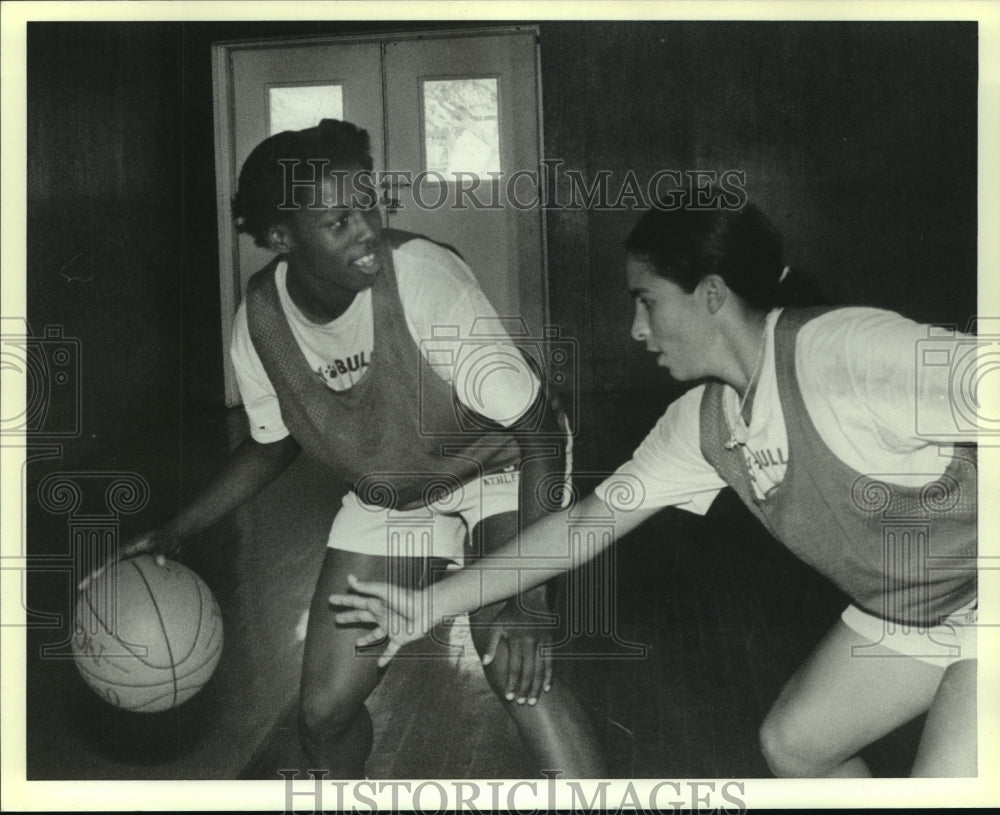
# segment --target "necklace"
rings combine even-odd
[[[724,444],[724,449],[728,451],[736,450],[740,445],[745,445],[749,438],[749,428],[743,420],[743,411],[750,395],[755,385],[758,374],[762,368],[764,352],[766,345],[766,335],[767,325],[766,320],[762,332],[756,361],[747,386],[740,400],[735,421],[727,418],[730,431],[730,437]]]

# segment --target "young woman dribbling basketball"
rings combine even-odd
[[[631,332],[678,381],[708,380],[674,401],[627,463],[575,508],[543,518],[513,545],[497,549],[490,556],[510,568],[485,572],[486,600],[503,598],[530,579],[542,579],[567,569],[567,517],[614,514],[618,538],[666,505],[704,513],[722,487],[731,486],[754,515],[792,552],[837,584],[853,601],[785,687],[760,728],[761,749],[777,776],[801,777],[870,775],[858,751],[921,713],[928,713],[912,775],[963,776],[976,774],[976,456],[974,431],[957,427],[947,377],[924,376],[916,353],[928,329],[891,312],[868,308],[805,309],[780,308],[784,270],[780,238],[759,211],[749,203],[740,210],[649,210],[637,223],[626,244],[626,281],[636,307]],[[422,631],[433,621],[405,615],[399,602],[389,603],[381,587],[351,578],[353,593],[332,596],[331,603],[353,606],[337,619],[375,621],[379,626],[366,639],[390,638],[383,661],[408,639],[401,620]],[[473,597],[471,575],[455,575],[433,587],[434,620],[464,611]],[[642,486],[629,506],[618,505],[614,487],[625,479]],[[917,522],[921,532],[909,538],[891,524],[899,517]]]
[[[517,355],[513,345],[496,334],[497,317],[468,267],[453,250],[417,235],[381,229],[379,212],[356,177],[373,169],[367,133],[348,123],[326,119],[317,127],[274,135],[256,147],[241,170],[234,208],[240,229],[274,252],[275,259],[251,279],[234,325],[232,359],[252,432],[208,489],[173,520],[125,547],[123,557],[147,551],[172,556],[192,537],[242,504],[283,472],[302,449],[328,467],[336,478],[352,485],[333,522],[310,609],[303,660],[299,719],[301,736],[311,767],[326,769],[333,778],[361,778],[373,740],[373,724],[364,703],[383,676],[376,659],[355,652],[356,627],[337,623],[327,601],[329,593],[346,589],[348,573],[376,582],[427,585],[444,573],[444,564],[468,563],[547,511],[535,498],[537,480],[566,467],[562,460],[536,456],[526,465],[524,451],[535,430],[557,436],[561,429],[540,382],[528,366],[492,377],[472,395],[454,373],[464,357],[500,349],[508,371]],[[551,684],[551,661],[541,658],[536,612],[546,610],[543,586],[502,605],[479,609],[473,634],[489,683],[505,703],[538,769],[555,769],[570,777],[595,777],[603,772],[586,717],[565,683]],[[463,341],[478,319],[493,320],[492,346]],[[441,349],[433,343],[437,326],[450,329]],[[441,352],[455,356],[454,365],[440,364]],[[409,523],[410,535],[392,535]]]

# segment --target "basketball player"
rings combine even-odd
[[[333,522],[310,610],[301,680],[300,735],[311,765],[339,778],[361,778],[373,739],[373,724],[364,703],[383,676],[376,659],[355,653],[356,628],[337,623],[326,597],[347,588],[348,573],[370,581],[413,580],[425,585],[444,572],[435,565],[467,562],[509,538],[545,511],[535,499],[538,480],[566,466],[552,457],[522,466],[523,453],[535,430],[559,436],[561,428],[537,377],[527,368],[458,381],[453,364],[441,364],[441,351],[454,356],[456,367],[484,351],[482,343],[435,339],[435,327],[459,327],[458,338],[468,337],[476,320],[497,318],[467,265],[454,251],[419,236],[381,229],[378,209],[362,183],[352,183],[373,167],[367,133],[346,122],[326,119],[316,127],[273,135],[255,148],[241,170],[234,208],[239,228],[276,257],[251,279],[235,320],[232,359],[251,432],[212,485],[176,518],[126,547],[124,557],[142,552],[175,555],[186,542],[249,499],[286,469],[302,448],[352,486]],[[518,627],[546,608],[544,586],[512,600],[473,612],[476,622],[495,622],[495,630],[473,629],[490,686],[503,699],[538,769],[558,770],[569,777],[596,777],[604,773],[586,717],[565,683],[551,683],[551,663],[539,658],[537,627]],[[391,549],[390,520],[399,525],[406,517],[434,528],[430,546],[420,551]],[[485,384],[473,394],[466,380]]]
[[[921,713],[928,713],[912,774],[916,776],[975,776],[977,471],[974,447],[975,431],[957,425],[948,378],[920,368],[918,350],[928,339],[928,329],[891,312],[867,308],[811,309],[782,308],[784,268],[779,237],[758,210],[748,204],[740,210],[650,210],[638,221],[626,244],[626,277],[636,307],[631,332],[678,381],[706,380],[671,404],[629,461],[575,509],[575,517],[615,517],[618,538],[666,505],[704,513],[722,488],[729,485],[778,540],[850,595],[851,604],[786,686],[761,727],[761,747],[772,771],[780,777],[865,776],[870,773],[858,751]],[[520,585],[566,570],[567,511],[543,518],[514,544],[493,553],[532,568],[484,572],[486,600],[507,597]],[[434,621],[406,611],[430,608],[423,597],[388,598],[380,585],[351,579],[356,593],[331,596],[332,604],[353,606],[337,619],[377,622],[378,627],[361,642],[391,636],[383,661],[412,636],[399,624],[406,621],[419,633]],[[480,599],[479,577],[457,574],[432,587],[435,619],[459,613]],[[917,518],[927,537],[884,535],[893,518]],[[640,498],[623,507],[614,488],[626,482]],[[938,352],[957,352],[956,338]]]

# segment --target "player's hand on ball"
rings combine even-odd
[[[163,565],[167,559],[176,555],[180,548],[180,540],[169,523],[130,539],[119,551],[117,561],[129,559],[144,554],[149,554],[154,556],[158,565]],[[110,563],[105,563],[95,569],[79,583],[78,589],[82,590],[86,589],[90,582],[102,574]]]
[[[165,559],[175,557],[180,550],[181,540],[169,523],[134,538],[127,542],[120,553],[119,559],[127,559],[142,554],[150,554],[155,556],[158,563],[162,564]]]
[[[339,624],[362,623],[373,623],[375,628],[358,638],[357,646],[367,646],[389,638],[386,647],[378,661],[379,667],[384,667],[405,644],[421,639],[435,624],[424,612],[427,607],[423,593],[378,581],[361,581],[352,575],[348,579],[351,593],[334,594],[329,597],[330,605],[349,609],[335,613],[335,619]]]

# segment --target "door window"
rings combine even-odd
[[[311,84],[275,85],[268,87],[268,134],[271,135],[288,130],[299,130],[315,126],[323,118],[343,119],[343,85],[338,83],[318,85]]]
[[[457,172],[473,173],[484,179],[491,173],[501,173],[498,83],[496,77],[424,80],[422,84],[424,141],[424,169],[429,173],[436,173],[446,178]]]

